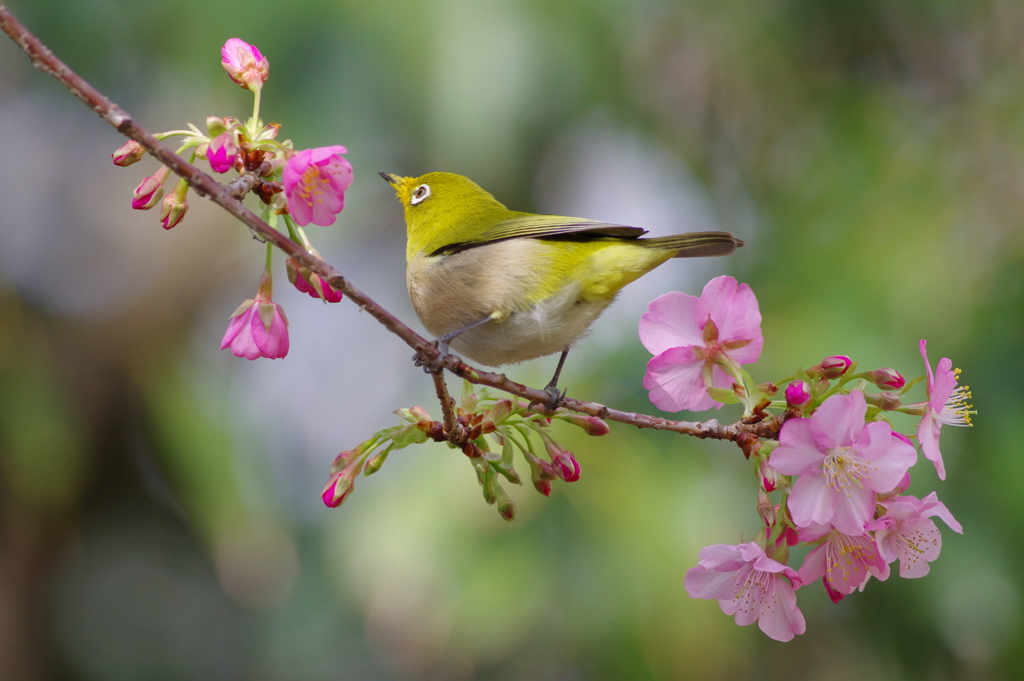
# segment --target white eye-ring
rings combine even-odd
[[[430,187],[426,184],[421,184],[414,192],[409,202],[414,205],[418,204],[430,196],[431,192]]]

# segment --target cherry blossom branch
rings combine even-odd
[[[151,155],[188,183],[197,194],[214,202],[247,226],[259,238],[269,242],[321,277],[411,347],[425,365],[434,365],[440,357],[437,347],[375,302],[329,264],[307,252],[304,248],[270,226],[242,204],[237,197],[244,196],[246,187],[255,182],[244,175],[225,186],[181,158],[142,127],[126,112],[73,71],[11,14],[4,4],[0,3],[0,27],[26,54],[35,68],[51,75],[120,133],[137,142]],[[723,426],[715,419],[704,422],[676,421],[639,413],[616,410],[602,404],[565,398],[561,406],[570,410],[638,427],[669,431],[704,439],[735,440],[745,432],[761,437],[775,437],[784,421],[792,414],[787,412],[758,423],[742,422]],[[546,392],[511,381],[506,376],[473,368],[454,355],[448,355],[439,365],[465,380],[516,395],[539,405],[551,398]],[[445,428],[450,437],[457,437],[452,402],[440,371],[433,374],[436,390],[444,412]]]

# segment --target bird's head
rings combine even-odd
[[[475,237],[506,217],[511,212],[490,194],[466,177],[452,173],[434,172],[417,177],[407,177],[381,172],[380,175],[394,187],[398,199],[404,207],[409,242],[407,254],[412,255],[421,252],[430,253],[445,246]]]

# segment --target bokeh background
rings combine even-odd
[[[749,242],[734,258],[708,262],[672,262],[629,288],[570,358],[563,380],[573,396],[656,414],[640,384],[647,359],[634,329],[647,301],[671,289],[697,294],[710,276],[727,272],[752,285],[761,303],[766,343],[755,379],[778,379],[829,354],[849,354],[865,368],[891,366],[912,377],[924,373],[916,342],[927,337],[933,358],[951,356],[974,392],[975,428],[944,430],[945,483],[925,464],[914,469],[914,493],[937,492],[966,529],[962,537],[943,527],[944,551],[925,580],[890,579],[833,606],[817,584],[797,593],[809,630],[789,644],[777,643],[685,594],[682,576],[705,544],[746,540],[758,530],[754,476],[734,446],[618,427],[601,440],[562,431],[583,466],[583,478],[543,499],[527,486],[511,490],[520,518],[510,527],[485,503],[465,457],[438,445],[402,450],[335,511],[318,500],[334,455],[397,421],[390,411],[420,403],[436,414],[429,379],[409,364],[410,350],[346,301],[328,307],[287,287],[279,258],[276,297],[291,319],[292,349],[286,360],[246,362],[217,349],[228,315],[255,290],[265,252],[223,212],[195,197],[185,223],[164,233],[155,214],[130,210],[130,193],[154,161],[120,170],[109,162],[120,136],[48,77],[34,70],[8,39],[0,41],[0,677],[6,679],[1011,679],[1024,667],[1021,590],[1024,579],[1024,447],[1020,433],[1024,371],[1024,5],[1014,0],[435,0],[314,0],[298,3],[185,0],[11,0],[9,7],[66,61],[155,132],[251,111],[251,96],[227,80],[218,49],[231,36],[257,44],[272,64],[262,112],[300,147],[347,144],[356,177],[337,225],[309,230],[321,252],[370,295],[419,329],[405,296],[402,211],[377,171],[414,175],[438,169],[467,174],[514,208],[624,222],[662,234],[706,228],[731,230]],[[552,357],[507,370],[517,380],[543,386],[555,362]]]

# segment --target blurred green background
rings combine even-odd
[[[420,403],[437,415],[429,379],[409,363],[410,350],[347,302],[327,307],[287,286],[279,258],[276,296],[291,320],[292,350],[285,360],[245,362],[217,349],[229,314],[256,289],[264,250],[220,210],[194,197],[185,223],[165,234],[154,214],[130,210],[131,191],[154,162],[119,169],[108,159],[123,140],[53,80],[33,70],[11,41],[0,39],[0,677],[6,679],[1011,679],[1024,667],[1021,610],[1024,450],[1019,433],[1024,373],[1024,4],[1010,0],[694,0],[325,0],[296,3],[135,0],[11,0],[10,9],[77,71],[155,131],[251,111],[251,96],[231,83],[219,64],[219,47],[231,36],[256,44],[271,62],[262,113],[300,147],[346,144],[356,177],[338,224],[309,231],[324,256],[387,308],[414,323],[404,288],[404,231],[400,208],[377,171],[414,175],[438,169],[467,174],[514,208],[642,225],[658,235],[706,228],[734,231],[749,243],[731,260],[671,263],[628,288],[570,359],[563,380],[572,396],[654,413],[640,382],[648,358],[634,331],[646,302],[671,289],[697,294],[709,277],[727,272],[752,285],[761,303],[766,343],[755,379],[778,379],[829,354],[849,354],[864,368],[893,366],[909,377],[923,374],[916,342],[927,337],[933,360],[949,355],[974,393],[975,428],[944,430],[945,483],[926,464],[915,467],[913,493],[935,490],[966,529],[962,537],[944,528],[944,551],[925,580],[890,579],[833,606],[817,583],[797,592],[809,631],[786,645],[734,624],[713,602],[688,599],[681,580],[704,544],[746,541],[758,530],[754,477],[736,447],[620,427],[593,441],[565,427],[561,439],[579,455],[584,477],[543,499],[527,487],[512,490],[520,518],[510,527],[482,502],[473,471],[461,454],[433,445],[399,451],[337,511],[317,498],[334,455],[397,421],[390,411]],[[543,386],[555,362],[550,358],[506,370],[516,380]],[[713,415],[733,421],[736,406]]]

